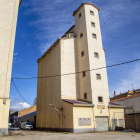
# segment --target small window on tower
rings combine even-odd
[[[83,74],[83,78],[84,77],[86,76],[86,72],[84,70],[82,74]]]
[[[91,22],[91,26],[94,27],[95,27],[95,23],[93,22]]]
[[[98,102],[101,103],[103,102],[103,97],[98,96],[100,97],[98,97]]]
[[[94,15],[94,12],[90,10],[90,14],[93,15]]]
[[[95,35],[93,32],[92,37],[96,39],[97,38],[96,33]]]
[[[83,33],[81,33],[80,36],[80,38],[83,37]]]
[[[101,75],[100,74],[96,74],[96,78],[97,80],[101,80]]]
[[[87,99],[87,93],[84,93],[84,99]]]
[[[84,56],[84,51],[81,52],[81,57]]]
[[[81,16],[81,12],[79,15],[79,19]]]
[[[94,56],[95,58],[99,58],[99,54],[95,52],[94,51]]]

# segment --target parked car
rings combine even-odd
[[[16,131],[20,130],[19,127],[13,127],[13,124],[12,123],[8,123],[8,127],[9,131]]]
[[[33,129],[33,125],[29,122],[22,122],[21,125],[21,129],[25,129],[23,130],[27,129],[25,130],[30,129],[28,130],[32,129]]]

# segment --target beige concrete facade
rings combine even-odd
[[[9,94],[10,90],[11,74],[12,67],[13,55],[14,45],[16,28],[18,11],[19,6],[21,2],[21,0],[0,0],[0,20],[1,18],[0,27],[0,133],[3,134],[7,134],[8,132],[7,127],[8,129],[8,125],[9,109],[10,103]]]
[[[109,116],[110,112],[109,107],[109,95],[107,73],[106,69],[101,69],[90,71],[86,71],[86,70],[97,69],[95,68],[105,67],[106,65],[104,50],[102,45],[102,41],[99,21],[98,8],[92,4],[84,3],[78,9],[74,14],[75,18],[75,25],[61,38],[56,41],[51,47],[38,61],[38,77],[51,76],[46,78],[38,78],[37,97],[37,128],[45,128],[60,129],[65,131],[80,132],[87,132],[96,130],[96,125],[103,116],[105,120],[107,120],[108,128],[110,124],[110,120]],[[90,103],[91,106],[74,106],[61,100],[66,99],[77,100],[82,101]],[[79,125],[78,122],[79,118],[91,119],[91,124],[86,126],[87,125]],[[62,110],[58,112],[52,107],[48,104],[52,104],[62,108]],[[97,80],[97,73],[101,78]],[[103,101],[99,101],[99,97],[101,97]],[[95,24],[95,26],[92,26],[91,22]],[[95,53],[99,55],[95,58]],[[97,36],[94,39],[93,34]],[[120,107],[122,111],[122,113],[124,108]],[[89,12],[93,11],[94,15]],[[118,117],[122,118],[122,114]],[[85,75],[82,75],[85,70]],[[79,71],[81,73],[75,73]],[[86,92],[86,98],[84,97]],[[118,108],[114,108],[115,111]],[[84,52],[84,55],[81,53]]]

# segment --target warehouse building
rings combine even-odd
[[[91,3],[82,3],[81,6],[72,14],[75,18],[75,24],[44,53],[42,57],[38,59],[38,77],[47,77],[45,78],[38,78],[37,89],[37,118],[36,126],[38,129],[42,129],[64,131],[68,131],[76,133],[83,132],[106,131],[110,130],[114,130],[116,126],[124,127],[124,115],[123,106],[118,105],[116,104],[110,103],[108,85],[107,73],[106,69],[98,69],[96,68],[106,67],[105,54],[102,44],[102,42],[98,11],[100,9]],[[118,124],[113,125],[116,118],[118,120]],[[98,70],[91,70],[96,69]]]

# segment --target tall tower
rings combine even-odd
[[[92,103],[95,105],[95,109],[102,106],[103,109],[108,108],[109,96],[108,84],[107,75],[106,69],[104,69],[92,70],[97,68],[106,67],[106,64],[104,50],[102,44],[101,32],[100,27],[99,17],[98,13],[99,9],[94,5],[90,3],[84,3],[74,12],[75,20],[75,31],[74,31],[77,35],[77,40],[75,49],[76,67],[76,71],[84,71],[80,74],[77,74],[77,97],[78,99],[87,101]],[[94,111],[98,114],[100,112],[96,111]],[[87,70],[91,70],[93,71],[85,71]]]
[[[14,45],[15,37],[16,27],[18,11],[19,6],[22,0],[0,0],[0,20],[1,18],[0,27],[0,134],[8,134],[8,122],[9,112],[10,102],[9,95],[10,89],[11,75],[13,56]]]

